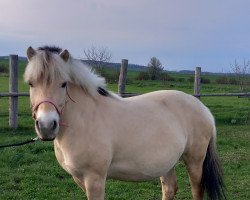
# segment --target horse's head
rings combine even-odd
[[[67,84],[70,78],[69,77],[68,69],[69,67],[67,63],[70,58],[69,52],[66,50],[62,51],[61,49],[57,48],[50,48],[46,47],[35,50],[30,46],[27,50],[28,64],[25,71],[24,78],[26,82],[30,85],[30,99],[33,117],[35,121],[35,128],[38,135],[40,139],[45,140],[54,140],[59,130],[59,124],[60,116],[62,112],[66,102],[67,96]]]

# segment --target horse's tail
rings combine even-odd
[[[207,194],[207,197],[209,200],[226,199],[225,193],[224,191],[223,174],[218,157],[216,151],[215,141],[215,137],[212,137],[208,146],[208,147],[205,159],[203,165],[203,171],[201,183],[203,188]]]

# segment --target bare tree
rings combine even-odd
[[[93,46],[89,48],[84,50],[84,54],[86,59],[88,60],[89,64],[96,68],[98,70],[102,70],[103,68],[107,63],[108,62],[110,62],[112,58],[112,54],[110,52],[107,47],[99,47]]]
[[[150,60],[149,64],[148,62],[148,67],[149,73],[151,80],[156,80],[158,78],[164,67],[163,67],[161,62],[160,61],[160,60],[155,57],[152,57]]]
[[[242,64],[239,64],[237,60],[235,58],[234,64],[231,64],[231,68],[236,77],[238,83],[240,87],[240,90],[243,91],[244,89],[244,87],[246,79],[247,74],[250,72],[250,62],[249,60],[245,60],[245,58]]]

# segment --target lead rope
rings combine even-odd
[[[2,145],[0,145],[0,148],[13,147],[17,146],[21,146],[27,144],[37,142],[35,141],[39,140],[39,137],[38,136],[34,138],[33,139],[22,142],[10,144]]]

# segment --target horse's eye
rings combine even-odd
[[[29,86],[32,87],[33,87],[33,84],[30,82],[28,82]]]
[[[64,88],[66,87],[67,83],[65,82],[63,83],[62,83],[61,87]]]

